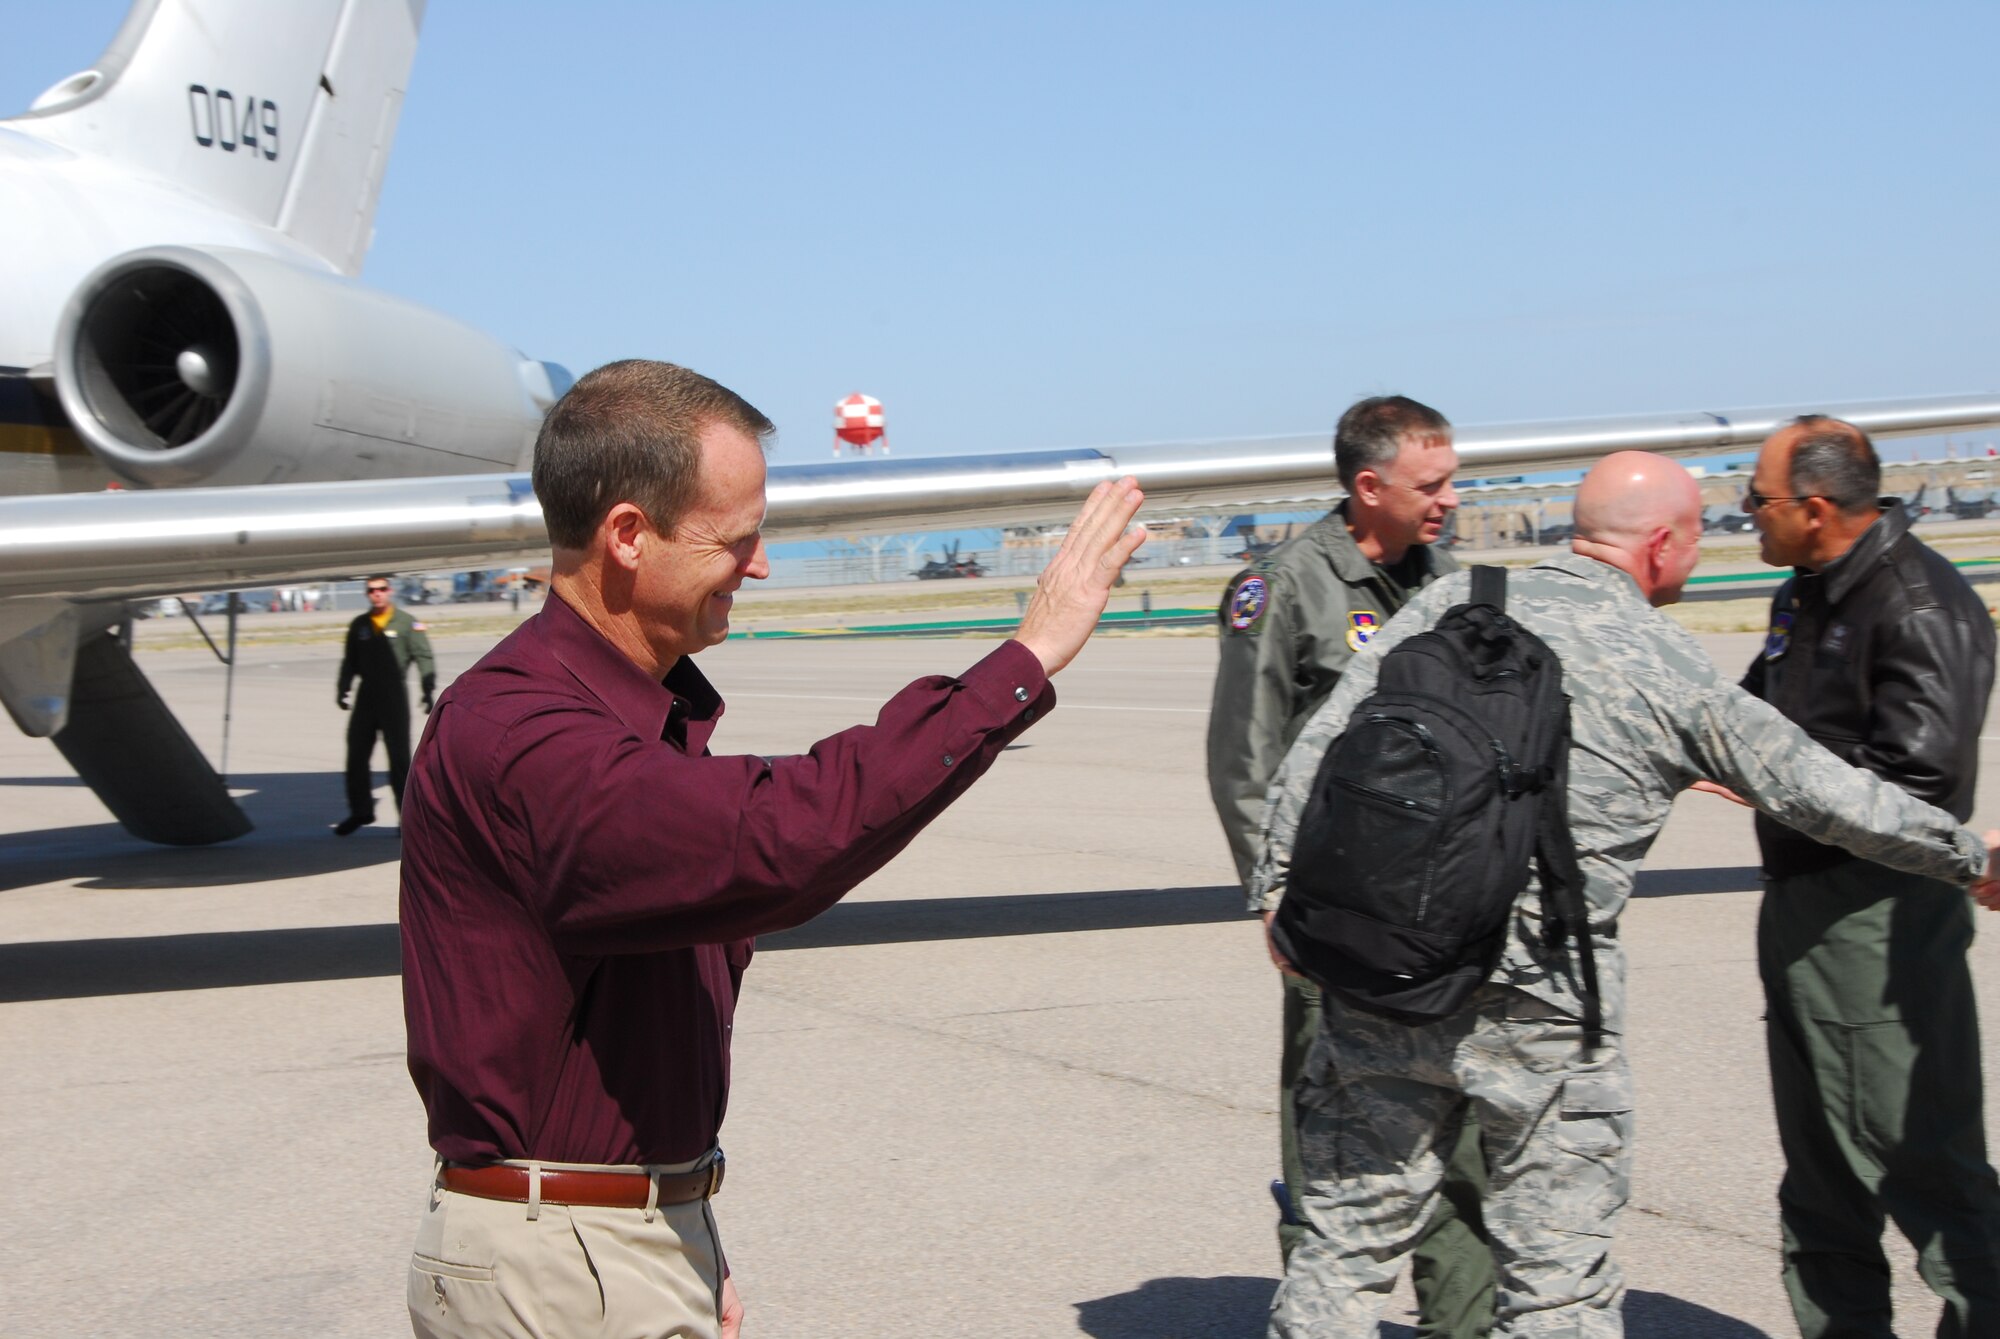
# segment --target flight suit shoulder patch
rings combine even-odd
[[[1239,580],[1232,590],[1228,606],[1228,619],[1231,630],[1239,634],[1255,633],[1270,605],[1272,592],[1268,576],[1254,572]]]

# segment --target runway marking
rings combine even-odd
[[[886,702],[887,698],[801,693],[802,694],[740,691],[728,693],[725,700],[746,699],[798,700],[859,703],[881,705]],[[1098,704],[1063,702],[1060,707],[1071,710],[1091,710],[1125,712],[1152,712],[1184,714],[1208,714],[1208,708]]]

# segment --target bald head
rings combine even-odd
[[[1587,473],[1578,490],[1574,518],[1578,536],[1598,543],[1620,545],[1638,540],[1659,527],[1699,527],[1701,504],[1699,487],[1683,466],[1668,458],[1647,452],[1621,451],[1607,457]]]
[[[1698,557],[1702,504],[1698,485],[1685,468],[1667,457],[1645,452],[1621,451],[1605,458],[1588,473],[1578,488],[1574,512],[1576,535],[1573,551],[1611,564],[1633,576],[1649,600],[1656,605],[1675,602]]]

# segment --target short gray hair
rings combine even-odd
[[[1449,433],[1452,425],[1438,411],[1402,395],[1369,397],[1355,403],[1341,417],[1335,430],[1334,447],[1336,472],[1342,487],[1352,494],[1355,479],[1362,470],[1377,470],[1395,460],[1405,437]]]
[[[1792,493],[1802,497],[1819,496],[1831,502],[1842,514],[1859,515],[1878,506],[1881,484],[1880,461],[1868,435],[1852,423],[1822,415],[1804,415],[1788,426],[1801,430],[1789,460],[1789,486]]]

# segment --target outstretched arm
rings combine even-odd
[[[1847,765],[1766,703],[1719,681],[1705,698],[1689,741],[1694,760],[1706,775],[1722,783],[1771,817],[1821,842],[1898,869],[1969,887],[1985,874],[1989,861],[1988,844],[1961,827],[1951,816],[1866,771]]]

